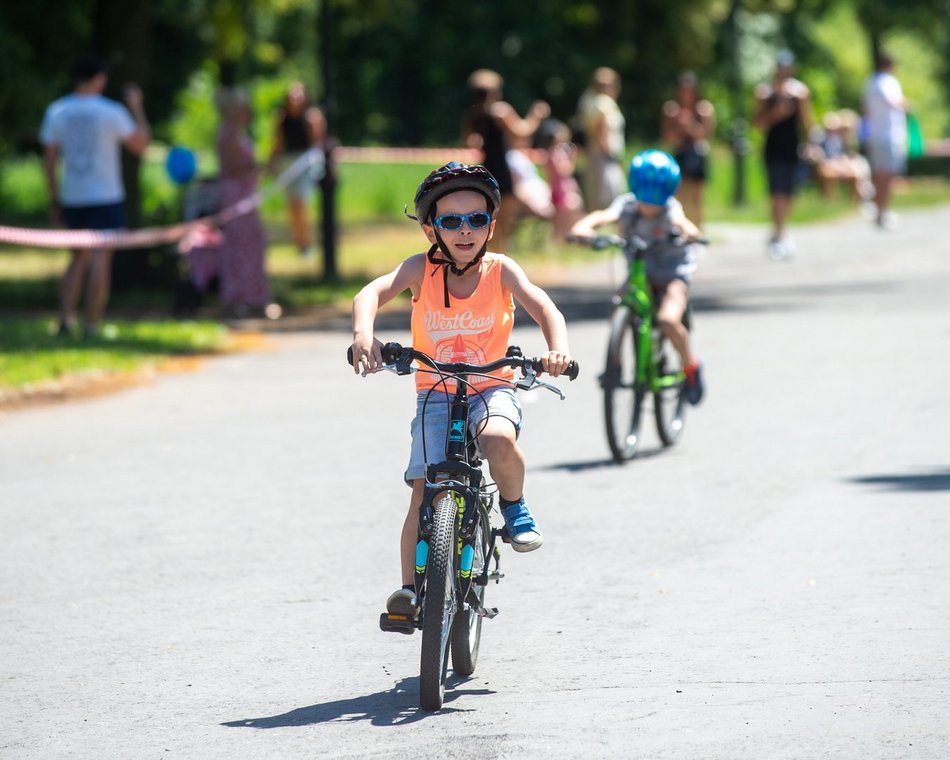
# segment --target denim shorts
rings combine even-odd
[[[412,443],[409,463],[404,475],[405,482],[411,486],[411,481],[424,478],[427,464],[437,463],[444,460],[451,400],[452,396],[443,392],[420,392],[417,397],[416,415],[411,424]],[[495,386],[478,393],[469,394],[469,430],[475,435],[486,417],[503,417],[511,421],[518,435],[522,425],[522,408],[514,389],[508,386]],[[425,405],[425,418],[423,431],[423,405]]]
[[[82,229],[103,230],[120,229],[125,227],[124,212],[124,206],[122,202],[110,204],[83,206],[63,206],[61,210],[64,223],[68,229]]]
[[[293,198],[301,200],[309,200],[315,194],[315,186],[317,174],[316,167],[310,166],[305,168],[293,179],[289,182],[286,188],[286,193],[289,198]],[[284,169],[289,167],[304,154],[302,153],[288,153],[284,162]]]

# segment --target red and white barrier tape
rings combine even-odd
[[[433,169],[450,161],[458,161],[464,163],[483,163],[484,155],[480,149],[452,148],[406,148],[384,147],[338,147],[333,152],[334,159],[341,163],[385,163],[430,164]],[[525,149],[521,150],[536,164],[543,164],[547,157],[547,151],[539,149]]]
[[[299,157],[277,177],[265,195],[255,193],[210,216],[169,226],[151,227],[135,230],[55,230],[11,227],[0,225],[0,243],[54,249],[128,249],[149,247],[181,241],[179,252],[186,253],[191,247],[190,240],[194,233],[221,226],[259,206],[264,198],[282,190],[305,171],[323,172],[324,156],[321,150],[311,149]],[[465,163],[481,163],[485,155],[479,149],[445,148],[338,147],[333,151],[335,161],[354,163],[392,163],[427,164],[433,167],[455,160]],[[543,163],[546,156],[545,150],[523,150],[534,163]]]
[[[142,228],[137,230],[86,230],[40,229],[0,226],[0,243],[55,249],[126,249],[143,248],[180,241],[179,252],[187,254],[196,235],[200,237],[209,229],[223,226],[237,217],[248,213],[260,205],[264,198],[282,190],[302,173],[316,169],[322,172],[324,159],[322,151],[313,149],[298,157],[288,168],[277,177],[265,196],[257,193],[245,197],[212,215],[168,226]]]

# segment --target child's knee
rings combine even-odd
[[[488,459],[505,456],[513,452],[517,444],[515,430],[513,425],[509,424],[505,426],[496,426],[492,429],[483,431],[479,437],[479,445],[482,451]]]

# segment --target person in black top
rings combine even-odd
[[[269,173],[275,173],[279,166],[286,168],[310,149],[315,147],[325,152],[327,137],[327,123],[322,111],[309,103],[304,84],[295,82],[289,86],[284,105],[277,111],[272,150],[268,166]],[[325,157],[321,155],[320,160],[312,163],[289,181],[286,189],[290,224],[292,238],[302,257],[307,258],[313,256],[312,230],[307,208],[314,191],[314,183],[322,173]]]
[[[468,83],[473,95],[473,103],[463,115],[462,138],[466,147],[480,149],[484,152],[483,164],[497,180],[501,193],[501,204],[496,214],[496,223],[492,244],[494,250],[506,250],[508,237],[517,218],[519,202],[513,194],[513,181],[506,157],[507,151],[521,140],[532,137],[542,123],[550,114],[550,107],[543,101],[534,102],[523,120],[513,106],[502,100],[503,78],[493,70],[479,69],[470,75]]]
[[[768,255],[775,260],[786,259],[794,253],[794,244],[785,229],[798,181],[800,168],[800,147],[814,125],[809,88],[800,81],[792,77],[793,55],[784,49],[777,55],[775,73],[772,83],[762,83],[755,89],[756,107],[753,124],[766,132],[764,155],[770,195],[773,230],[767,249]]]
[[[662,110],[661,134],[681,169],[681,182],[677,197],[682,203],[686,216],[698,226],[702,228],[702,196],[708,173],[708,155],[710,151],[710,142],[715,130],[715,109],[710,101],[700,96],[697,77],[692,71],[684,71],[679,76],[675,96],[664,103]]]

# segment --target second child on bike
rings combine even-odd
[[[638,238],[649,244],[645,259],[647,275],[656,294],[657,324],[681,357],[686,375],[686,398],[693,406],[701,401],[704,391],[701,362],[693,352],[688,331],[683,322],[688,303],[689,283],[696,266],[696,245],[687,243],[700,239],[700,232],[696,225],[685,216],[681,205],[674,195],[680,183],[680,169],[673,156],[658,150],[646,150],[636,155],[631,162],[628,173],[628,184],[631,192],[620,196],[607,208],[591,212],[572,227],[569,237],[577,239],[593,239],[599,226],[618,223],[621,236],[628,239]]]
[[[381,343],[373,334],[378,308],[408,289],[412,295],[412,345],[439,361],[485,363],[505,357],[513,323],[515,298],[542,329],[548,349],[541,357],[544,370],[555,377],[566,372],[571,361],[565,320],[549,296],[530,281],[521,267],[503,254],[487,252],[501,198],[496,178],[482,166],[451,162],[427,175],[415,194],[415,216],[431,246],[427,252],[410,256],[389,273],[372,281],[359,292],[353,302],[353,370],[375,372],[382,368]],[[509,384],[475,376],[470,381],[479,392],[471,394],[469,424],[478,435],[478,442],[499,492],[501,510],[514,549],[523,553],[540,547],[543,536],[524,498],[525,457],[517,442],[522,420],[521,405]],[[448,422],[445,396],[455,389],[432,374],[416,373],[418,399],[409,464],[403,478],[413,489],[400,543],[402,586],[387,600],[387,611],[396,614],[415,614],[414,569],[419,509],[424,495],[426,456],[436,462],[443,452],[436,443],[445,439]],[[423,430],[423,399],[434,385],[440,398],[429,397]],[[511,369],[499,372],[503,377],[511,376]]]

